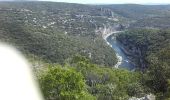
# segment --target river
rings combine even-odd
[[[123,52],[121,48],[121,44],[117,41],[114,35],[115,34],[120,32],[121,31],[116,31],[118,32],[115,32],[107,36],[106,35],[105,41],[106,39],[107,44],[111,46],[115,52],[118,59],[118,61],[116,65],[115,64],[115,68],[122,68],[130,70],[134,70],[135,68],[135,66],[125,53]]]

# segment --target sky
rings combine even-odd
[[[170,4],[170,0],[0,0],[1,1],[46,1],[59,2],[63,2],[74,3],[89,4],[128,4],[126,3],[131,4]]]
[[[76,3],[91,4],[123,4],[127,3],[140,4],[170,4],[170,0],[40,0],[43,1],[47,1],[62,2]]]

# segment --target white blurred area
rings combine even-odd
[[[11,46],[3,44],[0,44],[0,100],[44,100],[41,95],[40,90],[38,87],[37,81],[36,83],[34,79],[33,73],[29,64],[23,56],[15,49]]]

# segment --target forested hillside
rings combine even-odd
[[[103,12],[99,9],[92,6],[76,4],[55,3],[41,2],[2,2],[0,5],[0,21],[1,21],[0,25],[1,41],[9,42],[15,45],[24,52],[33,54],[40,57],[45,60],[54,63],[58,63],[62,64],[65,60],[72,56],[76,54],[80,54],[90,58],[93,62],[98,64],[105,65],[113,66],[116,62],[116,58],[114,53],[112,49],[108,47],[104,41],[101,36],[102,36],[101,31],[105,24],[110,25],[114,24],[119,25],[119,22],[115,22],[115,21],[107,18],[107,12]]]
[[[0,2],[0,41],[8,43],[13,45],[25,55],[33,66],[34,73],[39,81],[42,92],[46,100],[115,100],[136,100],[143,97],[144,98],[151,94],[156,96],[156,100],[169,100],[170,96],[170,30],[168,29],[170,25],[169,21],[170,15],[170,5],[136,5],[132,4],[118,5],[88,5],[69,3],[39,2],[28,1],[24,2],[19,2]],[[121,49],[126,55],[129,60],[125,62],[131,61],[135,65],[135,69],[131,70],[132,71],[113,67],[119,62],[120,58],[117,54],[108,44],[107,35],[113,32],[114,32],[119,34],[113,34],[113,39],[121,45]],[[136,99],[130,99],[133,97]]]
[[[169,5],[145,5],[131,4],[127,4],[121,5],[122,4],[118,5],[108,5],[102,6],[108,8],[109,8],[115,12],[116,13],[124,17],[129,18],[133,20],[144,19],[142,18],[158,17],[163,17],[167,16],[168,17],[170,13],[169,11],[170,9]]]
[[[52,100],[56,99],[63,100],[67,99],[76,100],[105,100],[103,99],[112,100],[126,100],[132,96],[139,97],[145,96],[145,95],[150,92],[142,85],[141,80],[141,74],[139,73],[134,72],[130,72],[126,70],[117,69],[113,69],[109,67],[101,66],[94,64],[91,63],[89,59],[87,59],[84,57],[77,55],[68,61],[64,66],[56,65],[52,65],[46,66],[45,73],[39,73],[38,75],[40,82],[42,90],[46,99],[48,100]]]
[[[112,11],[126,18],[128,18],[128,21],[130,21],[129,25],[130,24],[129,28],[131,29],[138,28],[167,28],[169,27],[170,13],[170,6],[168,5],[142,5],[130,4],[126,4],[124,5],[108,5],[102,6],[110,9],[112,10]]]
[[[170,96],[169,93],[169,89],[170,83],[169,85],[170,73],[170,31],[168,30],[164,30],[146,29],[139,29],[135,30],[130,30],[123,33],[119,35],[117,39],[122,43],[128,52],[130,52],[135,59],[139,66],[139,69],[143,71],[145,83],[153,92],[154,93],[156,93],[158,97],[157,99],[160,100],[164,100]]]

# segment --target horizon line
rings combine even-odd
[[[40,0],[0,0],[0,2],[48,2],[61,3],[67,3],[78,4],[91,5],[124,5],[128,4],[131,5],[129,4],[134,5],[170,5],[170,3],[82,3],[70,2],[66,2],[54,1]]]

